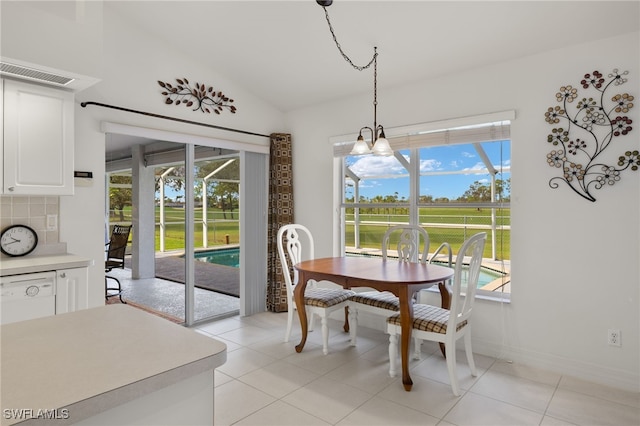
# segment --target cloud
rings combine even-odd
[[[406,174],[407,171],[394,156],[388,156],[390,157],[368,155],[366,156],[358,157],[355,162],[351,165],[349,167],[355,174],[361,178],[399,174]]]
[[[441,169],[441,162],[437,160],[433,159],[427,159],[425,160],[420,160],[420,172],[425,172],[439,170]]]
[[[462,170],[467,171],[471,171],[476,170],[484,172],[486,171],[486,167],[483,162],[479,162],[477,163],[471,167],[465,168]]]

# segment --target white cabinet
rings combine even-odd
[[[71,92],[10,80],[3,80],[3,138],[2,143],[3,159],[0,165],[2,177],[2,193],[8,195],[72,195],[74,188],[73,168],[74,146],[74,96]]]
[[[88,308],[88,267],[63,269],[56,271],[56,314],[66,313]]]

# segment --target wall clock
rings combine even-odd
[[[36,248],[38,241],[37,233],[31,228],[25,225],[12,225],[3,230],[0,237],[0,249],[2,253],[12,257],[24,256],[32,252]]]

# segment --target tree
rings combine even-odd
[[[227,157],[222,159],[215,159],[204,161],[200,161],[196,165],[195,177],[201,179],[207,178],[207,185],[206,187],[208,203],[208,207],[216,207],[223,210],[223,214],[225,219],[227,218],[227,211],[229,211],[232,219],[234,210],[238,209],[239,205],[239,189],[240,169],[239,158],[235,158],[235,160],[224,166],[231,159]],[[180,191],[184,189],[184,182],[185,168],[183,166],[174,168],[165,178],[165,182],[175,190]],[[196,185],[194,189],[194,198],[198,200],[203,200],[202,185]],[[213,176],[209,176],[216,170],[218,170]]]
[[[132,183],[131,176],[113,175],[110,178],[109,194],[110,206],[110,210],[117,211],[119,212],[119,221],[125,221],[124,212],[124,207],[132,205],[132,189],[131,187]],[[117,186],[110,186],[115,185]]]
[[[210,207],[217,207],[223,210],[223,218],[227,219],[227,210],[233,220],[234,216],[233,211],[239,207],[239,191],[240,163],[238,158],[224,166],[230,159],[226,158],[219,160],[212,160],[198,165],[197,177],[204,178],[208,176],[213,172],[218,170],[214,175],[209,177],[206,189]]]
[[[475,181],[463,195],[457,199],[457,201],[468,202],[491,202],[491,185],[488,183],[483,183],[479,181]],[[495,189],[496,187],[496,197],[505,200],[510,200],[510,178],[506,180],[496,179]]]

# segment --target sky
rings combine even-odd
[[[420,182],[420,195],[432,195],[435,198],[445,197],[451,199],[459,198],[476,180],[488,184],[491,176],[485,172],[486,168],[482,160],[472,144],[457,144],[420,149],[420,173],[444,173],[422,176]],[[400,200],[404,197],[408,199],[409,195],[409,180],[407,171],[394,156],[387,157],[370,155],[346,157],[346,163],[354,173],[362,178],[360,186],[360,195],[370,199],[378,195],[393,195],[396,191]],[[503,179],[510,179],[510,142],[503,143],[499,142],[486,142],[481,144],[491,162],[497,170],[503,169]],[[166,195],[172,200],[182,193],[176,193],[172,188],[166,187]],[[445,174],[454,171],[472,171],[483,170],[481,174]],[[409,159],[409,150],[399,151],[405,158]],[[349,189],[346,193],[347,197],[353,197],[353,190]]]
[[[489,184],[491,176],[485,172],[478,174],[447,174],[447,172],[460,171],[486,170],[484,163],[472,144],[457,144],[420,149],[420,174],[435,174],[422,176],[420,182],[420,195],[432,195],[435,198],[446,197],[450,199],[458,198],[476,181]],[[370,155],[363,156],[350,156],[346,158],[346,164],[354,173],[362,178],[360,185],[360,195],[369,198],[379,195],[392,195],[397,191],[399,199],[409,198],[409,180],[407,171],[395,157],[385,157]],[[510,143],[491,142],[481,144],[491,162],[497,170],[503,170],[503,179],[510,178]],[[409,149],[401,151],[405,158],[409,159]],[[353,191],[347,189],[346,196],[353,197]]]

